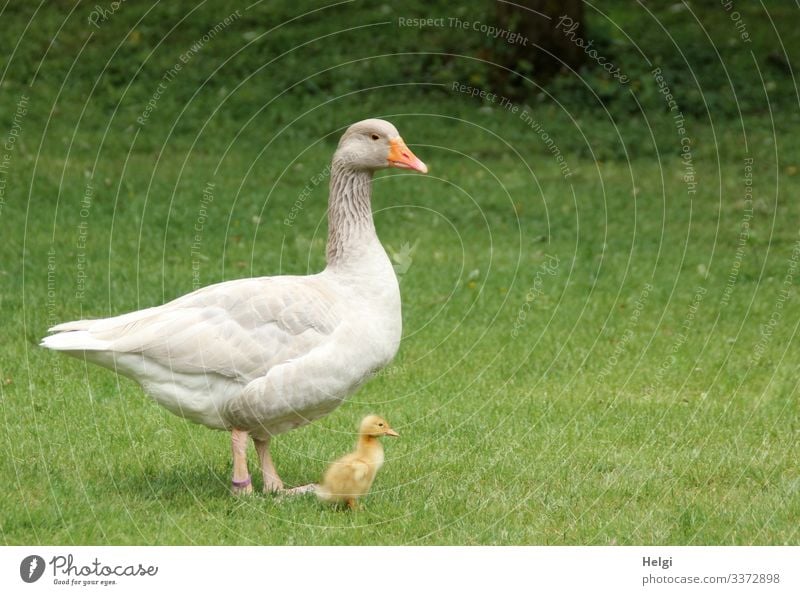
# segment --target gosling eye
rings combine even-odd
[[[372,134],[371,137],[373,141],[375,141],[379,140],[380,136],[376,134]]]
[[[380,427],[384,427],[384,424],[383,423],[379,423],[378,426]]]

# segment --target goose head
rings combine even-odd
[[[388,436],[399,437],[398,433],[390,427],[389,423],[384,419],[377,415],[369,415],[362,420],[359,431],[362,436],[369,436],[373,437]]]
[[[385,120],[375,119],[368,119],[356,123],[350,126],[341,138],[335,156],[335,161],[351,169],[372,171],[389,167],[394,167],[413,170],[426,174],[429,168],[411,152],[393,125]]]

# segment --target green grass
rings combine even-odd
[[[251,22],[216,40],[185,81],[176,82],[137,137],[133,121],[176,52],[231,11],[203,9],[132,83],[143,49],[129,46],[79,115],[112,45],[134,24],[142,7],[127,7],[99,32],[55,101],[85,33],[71,20],[62,32],[64,48],[50,53],[33,86],[26,87],[44,48],[68,10],[59,4],[23,44],[0,93],[0,140],[4,141],[21,91],[32,97],[6,176],[0,248],[0,413],[2,421],[0,536],[8,544],[797,544],[800,515],[800,460],[797,370],[798,280],[793,253],[798,237],[800,123],[785,94],[774,105],[746,79],[757,76],[749,53],[731,55],[738,93],[749,100],[742,120],[687,108],[698,193],[687,195],[678,136],[667,113],[643,91],[647,126],[616,98],[610,116],[596,107],[574,110],[536,99],[535,115],[557,142],[573,174],[566,181],[541,139],[513,115],[440,88],[365,90],[353,98],[336,95],[377,82],[399,84],[426,70],[373,66],[336,84],[322,76],[319,91],[305,87],[276,100],[250,123],[246,121],[301,71],[282,68],[273,87],[266,73],[210,118],[219,99],[279,47],[329,30],[321,17],[280,37],[214,80],[207,92],[186,105],[200,78],[238,47]],[[387,461],[360,513],[335,512],[310,498],[230,497],[230,436],[184,422],[156,406],[130,381],[35,346],[50,324],[83,316],[106,316],[160,303],[193,289],[194,228],[206,182],[216,185],[202,233],[199,278],[202,284],[252,275],[312,272],[323,266],[326,182],[314,187],[291,225],[284,224],[305,185],[328,164],[340,126],[373,114],[389,117],[432,171],[428,177],[379,173],[373,203],[380,238],[394,252],[416,246],[401,281],[405,336],[395,363],[327,419],[275,439],[273,455],[287,484],[318,480],[327,462],[352,448],[357,420],[370,411],[385,415],[403,436],[386,442]],[[671,42],[615,6],[621,23],[653,52],[672,61]],[[745,155],[754,157],[754,204],[744,249],[736,252],[745,213],[743,180]],[[715,64],[699,65],[704,95],[724,104]],[[753,7],[745,12],[761,53],[776,41]],[[313,70],[360,55],[359,49],[335,44],[319,64],[292,63]],[[364,4],[342,14],[341,28],[381,16],[381,5]],[[147,52],[168,26],[156,19],[142,29]],[[398,40],[445,44],[452,30]],[[675,36],[689,40],[688,25],[664,10]],[[76,296],[79,262],[86,258],[84,294]],[[88,181],[94,190],[89,212],[80,211]],[[582,95],[567,82],[557,82],[575,104]],[[706,27],[722,34],[728,22],[708,17]],[[625,65],[636,61],[631,48],[619,48],[618,57]],[[17,8],[14,31],[21,31],[29,15]],[[82,222],[87,223],[85,249],[77,247]],[[783,40],[794,51],[796,31]]]

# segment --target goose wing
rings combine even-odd
[[[109,354],[139,354],[180,374],[216,374],[247,382],[264,375],[273,366],[304,355],[325,341],[342,321],[336,292],[323,277],[315,275],[304,277],[271,277],[231,281],[204,288],[163,305],[107,319],[77,321],[56,326],[49,330],[58,333],[44,339],[44,346],[67,351],[81,351],[91,358],[94,351]]]

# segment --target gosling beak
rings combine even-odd
[[[388,166],[415,170],[424,174],[428,172],[428,168],[420,159],[416,157],[406,145],[402,138],[398,137],[390,140],[390,149],[388,157]]]
[[[401,436],[396,431],[390,428],[388,428],[385,435],[390,436],[397,437]]]

